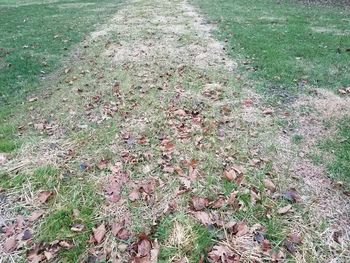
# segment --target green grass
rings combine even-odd
[[[337,181],[343,182],[346,189],[350,190],[350,117],[346,117],[338,123],[338,134],[334,138],[330,138],[327,140],[320,143],[321,149],[325,150],[325,154],[329,153],[334,156],[334,160],[328,164],[328,169],[332,177]]]
[[[30,92],[43,88],[39,81],[46,78],[61,65],[62,60],[69,55],[72,49],[77,43],[81,42],[88,33],[96,29],[96,24],[104,22],[115,12],[122,0],[70,0],[42,1],[0,0],[0,22],[1,26],[0,45],[0,152],[12,152],[20,143],[15,135],[15,127],[11,118],[17,107]]]
[[[275,94],[279,99],[288,100],[296,93],[305,90],[305,86],[311,86],[322,87],[336,90],[340,87],[349,86],[350,82],[350,52],[345,50],[350,47],[350,10],[332,7],[308,6],[291,1],[263,0],[191,0],[196,4],[218,25],[219,30],[218,34],[220,38],[227,41],[229,53],[235,58],[249,62],[248,68],[255,68],[250,75],[259,80],[258,88],[270,95]],[[247,66],[243,65],[241,69],[246,70]]]

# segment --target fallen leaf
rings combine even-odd
[[[263,251],[269,251],[272,247],[271,242],[269,240],[265,239],[261,242],[261,247]]]
[[[211,218],[209,214],[205,212],[201,211],[196,211],[198,212],[192,212],[193,216],[197,219],[204,225],[209,226],[207,225],[212,225],[213,223]]]
[[[211,261],[209,262],[220,263],[239,263],[240,261],[240,257],[233,252],[232,250],[227,247],[223,245],[215,245],[212,250],[208,253],[208,257]]]
[[[208,206],[209,202],[207,198],[197,197],[199,196],[193,196],[192,198],[192,202],[193,208],[197,211],[202,210],[206,207]]]
[[[53,194],[53,192],[49,191],[41,191],[40,193],[39,191],[38,198],[41,203],[43,203],[47,202],[47,201]]]
[[[112,232],[113,236],[114,236],[120,239],[125,240],[129,239],[130,235],[129,230],[128,232],[125,228],[125,220],[121,220],[123,221],[114,221],[112,224]]]
[[[290,205],[287,205],[279,209],[278,208],[278,212],[277,210],[278,214],[286,214],[292,207],[292,205],[288,204]]]
[[[103,222],[99,227],[95,228],[93,228],[93,236],[97,243],[98,244],[100,244],[102,241],[106,233],[106,230],[105,225]]]
[[[248,233],[249,229],[246,223],[241,221],[242,222],[238,222],[234,225],[233,230],[233,234],[239,237],[244,235]]]
[[[139,191],[138,189],[134,189],[130,192],[129,196],[129,200],[131,201],[135,201],[139,199],[140,197]]]
[[[73,247],[73,245],[68,242],[64,240],[63,240],[59,242],[59,245],[64,248],[69,249]]]
[[[229,181],[232,181],[236,179],[237,177],[236,171],[233,169],[229,169],[231,170],[225,170],[224,173],[225,178]]]
[[[13,236],[11,237],[6,239],[4,243],[4,248],[5,252],[9,253],[10,252],[11,252],[16,248],[17,244],[17,242],[15,236]]]
[[[269,190],[272,192],[274,192],[276,190],[276,186],[275,185],[270,179],[267,178],[263,180],[264,186]]]
[[[37,220],[39,218],[44,214],[44,211],[42,210],[38,210],[34,211],[28,218],[28,221],[33,222]]]
[[[293,233],[295,234],[290,234],[288,237],[288,238],[291,242],[295,244],[299,244],[302,243],[303,239],[303,237],[301,235],[297,234]]]
[[[138,252],[137,256],[139,257],[143,257],[149,255],[152,247],[151,244],[151,242],[147,239],[143,239],[138,245]]]
[[[214,209],[220,208],[225,204],[225,200],[222,198],[218,198],[217,200],[211,203],[211,207]]]

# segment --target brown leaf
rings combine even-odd
[[[276,186],[275,185],[270,179],[267,178],[263,180],[264,186],[269,190],[272,192],[274,192],[276,190]]]
[[[240,236],[242,236],[248,233],[249,229],[246,223],[241,221],[242,222],[237,222],[233,228],[233,234],[239,237]]]
[[[278,214],[286,214],[292,207],[292,205],[288,204],[290,205],[287,205],[279,209],[278,208],[278,212],[277,210]]]
[[[151,243],[148,239],[144,239],[140,241],[137,248],[138,250],[137,257],[141,257],[148,256],[150,253],[152,246],[151,247]]]
[[[292,243],[297,244],[301,244],[303,240],[303,237],[301,235],[297,234],[293,233],[295,234],[290,234],[288,237],[288,238]]]
[[[39,252],[39,247],[37,247],[35,248],[30,250],[27,254],[27,259],[29,262],[33,262],[36,263],[44,261],[45,259],[49,260],[49,259],[53,258],[53,254],[51,258],[45,258],[47,257],[43,254]]]
[[[174,166],[175,171],[176,171],[179,176],[184,176],[185,175],[183,169],[182,168],[178,166]]]
[[[121,220],[123,221],[114,221],[112,224],[112,232],[113,236],[117,237],[118,238],[123,240],[127,240],[130,236],[130,234],[125,228],[125,220]]]
[[[215,201],[211,203],[211,207],[214,209],[220,208],[225,204],[225,200],[224,199],[220,197],[221,198],[219,198]]]
[[[124,185],[128,180],[128,176],[126,173],[117,171],[117,174],[113,176],[109,176],[107,180],[107,182],[105,186],[106,196],[107,194],[107,199],[111,202],[117,202],[120,200],[120,196],[122,189]]]
[[[13,249],[14,251],[17,245],[17,242],[15,236],[13,236],[11,237],[6,239],[4,243],[4,248],[5,252],[7,252],[8,253],[13,251]]]
[[[224,177],[229,181],[234,181],[237,177],[236,171],[233,169],[229,169],[231,170],[225,170],[224,173]]]
[[[98,244],[100,244],[102,241],[106,233],[106,230],[105,225],[103,222],[99,227],[95,228],[93,228],[93,236],[97,243]]]
[[[44,211],[42,210],[38,210],[34,211],[28,218],[28,221],[33,222],[37,220],[39,218],[44,214]]]
[[[64,240],[60,241],[59,240],[59,245],[64,248],[69,249],[73,247],[73,245],[68,242]]]
[[[134,189],[130,192],[129,196],[129,200],[131,201],[135,201],[139,199],[140,198],[139,189]]]
[[[196,211],[198,212],[192,212],[193,216],[197,219],[204,225],[209,226],[207,225],[212,225],[213,223],[211,218],[209,214],[205,212],[201,211]]]
[[[235,191],[233,191],[230,195],[227,201],[228,206],[229,205],[233,205],[235,204],[237,192]]]
[[[197,211],[203,210],[204,208],[208,206],[209,202],[207,198],[197,197],[199,196],[193,196],[192,198],[192,202],[193,208]]]
[[[240,257],[233,252],[232,250],[227,247],[223,245],[215,245],[212,250],[208,253],[208,258],[212,261],[210,262],[219,263],[239,263],[240,261]]]
[[[272,247],[271,242],[269,240],[265,239],[261,242],[261,247],[263,251],[269,251]]]
[[[41,191],[40,193],[39,191],[38,198],[41,203],[43,203],[47,202],[47,201],[53,194],[53,192],[49,191]]]

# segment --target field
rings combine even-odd
[[[0,0],[0,228],[0,262],[84,262],[347,262],[350,258],[349,244],[350,136],[350,10],[344,2],[321,1],[234,0],[200,0],[72,1]]]

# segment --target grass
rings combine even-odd
[[[0,23],[2,27],[0,41],[0,152],[12,152],[20,143],[15,133],[16,128],[10,117],[16,111],[17,105],[21,104],[24,98],[31,92],[42,88],[41,80],[55,77],[49,74],[60,66],[62,61],[68,56],[75,45],[83,40],[85,36],[96,28],[96,24],[103,23],[119,6],[122,0],[69,0],[47,1],[17,1],[0,0]]]
[[[349,22],[350,10],[334,7],[308,6],[292,1],[262,0],[220,0],[216,1],[204,0],[193,0],[212,20],[218,24],[219,31],[217,33],[221,40],[226,40],[229,53],[235,58],[249,63],[243,66],[244,71],[248,70],[252,71],[250,75],[259,80],[258,89],[268,94],[273,94],[283,100],[289,100],[297,93],[307,91],[307,87],[318,87],[336,90],[341,87],[347,87],[350,83],[350,52],[345,50],[350,47],[350,39]]]
[[[321,150],[322,148],[325,154],[329,153],[334,156],[334,160],[330,162],[328,160],[328,169],[331,176],[337,181],[343,183],[346,189],[350,190],[350,117],[345,117],[337,124],[338,128],[338,134],[334,138],[330,138],[320,143]]]

